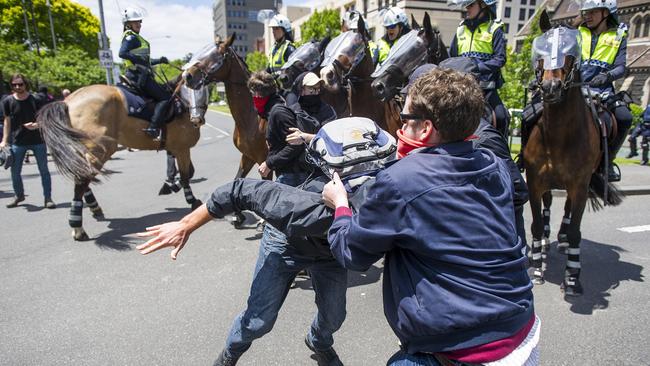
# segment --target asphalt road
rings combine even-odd
[[[245,305],[260,237],[254,229],[236,230],[225,220],[215,220],[194,234],[176,262],[170,260],[168,251],[143,257],[133,248],[142,241],[130,235],[156,223],[178,219],[190,211],[181,193],[163,197],[156,196],[165,174],[165,153],[119,151],[106,167],[116,172],[92,188],[107,218],[98,222],[84,209],[84,227],[92,239],[87,242],[73,242],[67,222],[72,185],[53,170],[53,198],[60,206],[55,210],[44,210],[38,173],[34,162],[25,166],[24,173],[27,200],[16,209],[3,208],[12,195],[8,170],[0,172],[0,365],[210,365],[221,350],[232,321]],[[566,302],[559,290],[564,258],[552,251],[546,284],[535,288],[536,309],[542,320],[542,365],[650,365],[650,316],[647,310],[650,295],[643,271],[650,263],[649,231],[629,233],[619,228],[649,224],[650,196],[637,196],[628,198],[620,207],[585,214],[583,229],[583,297]],[[382,365],[397,348],[397,341],[384,319],[381,298],[381,262],[366,273],[349,273],[348,318],[336,337],[336,347],[345,365]],[[316,365],[302,341],[316,308],[309,281],[300,278],[295,289],[291,290],[272,332],[258,341],[240,360],[240,365]],[[237,170],[238,154],[232,144],[232,119],[210,111],[199,145],[192,151],[196,172],[192,187],[197,197],[204,198],[214,187],[231,179]],[[555,231],[559,225],[562,200],[558,198],[552,225]]]

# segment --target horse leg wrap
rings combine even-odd
[[[83,201],[79,200],[80,201],[72,200],[71,205],[69,216],[69,223],[70,227],[75,228],[82,228],[82,217]]]
[[[87,206],[93,214],[94,215],[100,212],[101,212],[101,210],[95,197],[91,190],[89,190],[84,193],[84,199],[85,201]]]
[[[183,188],[185,197],[187,203],[190,204],[194,203],[196,200],[190,187],[185,187]]]

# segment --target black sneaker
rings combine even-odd
[[[621,176],[620,169],[617,164],[611,162],[608,168],[608,182],[618,182],[621,180]]]
[[[5,206],[8,208],[13,208],[17,207],[19,203],[24,201],[26,197],[22,196],[16,196],[10,203]]]
[[[234,358],[226,354],[226,350],[224,349],[221,353],[216,361],[214,362],[213,366],[235,366],[238,361],[238,358]]]
[[[638,154],[637,152],[632,152],[632,151],[625,157],[628,159],[632,158],[639,155]]]
[[[305,344],[315,355],[316,360],[319,366],[343,366],[343,363],[342,363],[333,347],[330,347],[324,350],[319,350],[314,347],[311,343],[308,334],[305,338]]]

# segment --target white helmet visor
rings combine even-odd
[[[570,56],[574,58],[576,66],[580,64],[581,54],[581,40],[580,31],[563,27],[559,27],[550,30],[535,39],[532,45],[532,65],[535,70],[538,66],[541,60],[543,63],[543,69],[548,70],[554,70],[564,67],[566,58]]]

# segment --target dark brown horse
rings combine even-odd
[[[381,128],[394,134],[397,129],[401,127],[401,123],[393,121],[399,121],[399,107],[393,103],[383,103],[374,96],[371,85],[372,81],[371,75],[375,68],[368,46],[369,35],[364,31],[348,31],[338,36],[340,43],[336,50],[324,61],[321,71],[321,77],[324,81],[324,88],[334,93],[338,93],[341,88],[348,88],[348,101],[350,108],[350,115],[366,117],[376,122]],[[358,30],[366,29],[364,21],[360,17]]]
[[[425,12],[422,29],[412,18],[412,31],[402,36],[396,43],[386,59],[372,74],[373,79],[372,86],[374,94],[382,101],[388,101],[397,96],[401,89],[406,83],[410,74],[419,66],[425,63],[438,64],[449,57],[448,53],[438,29],[432,25],[428,12]]]
[[[195,89],[213,82],[223,82],[225,86],[227,102],[235,124],[233,136],[234,145],[242,153],[238,170],[235,177],[240,178],[245,177],[256,163],[261,164],[266,158],[268,151],[265,138],[265,126],[263,122],[258,120],[258,116],[253,104],[252,95],[247,86],[247,82],[250,76],[250,72],[246,64],[231,47],[235,37],[234,32],[225,42],[217,38],[214,46],[204,51],[202,55],[198,55],[184,72],[183,77],[188,87]]]
[[[317,75],[320,75],[321,65],[325,49],[330,41],[329,36],[320,41],[311,41],[302,45],[295,50],[287,61],[282,67],[277,80],[283,89],[291,91],[294,83],[298,76],[307,71],[313,72]],[[336,115],[340,118],[349,116],[349,107],[347,95],[347,90],[342,88],[336,92],[323,88],[320,95],[322,100],[334,108]]]
[[[69,223],[73,230],[72,234],[75,240],[87,240],[88,236],[82,227],[82,211],[84,198],[94,217],[102,217],[103,213],[88,185],[102,172],[102,167],[118,149],[118,145],[144,150],[161,150],[161,145],[141,131],[148,125],[147,121],[128,116],[126,100],[117,87],[104,85],[93,85],[77,90],[62,102],[51,103],[42,108],[38,116],[41,133],[59,171],[75,183],[73,200],[71,204]],[[191,167],[190,150],[198,141],[200,134],[199,127],[205,123],[203,116],[190,120],[190,113],[184,112],[166,125],[166,144],[165,149],[174,155],[178,164],[181,185],[184,189],[186,201],[193,209],[201,205],[201,201],[195,198],[190,187],[190,173]],[[189,103],[189,93],[185,100]],[[203,108],[207,108],[207,100]]]
[[[587,200],[591,201],[592,207],[596,210],[602,207],[599,198],[609,205],[618,205],[622,199],[618,191],[597,171],[602,159],[603,144],[598,126],[594,120],[590,106],[582,95],[579,68],[580,45],[577,31],[562,27],[552,29],[545,11],[540,19],[540,27],[545,33],[533,42],[534,58],[538,85],[541,89],[544,103],[543,115],[531,132],[524,156],[533,222],[531,228],[533,238],[532,251],[533,281],[537,284],[544,283],[542,244],[544,232],[544,220],[542,212],[542,195],[550,205],[550,189],[566,189],[565,218],[562,223],[558,240],[568,240],[568,256],[562,288],[566,295],[581,295],[583,290],[580,280],[580,250],[581,234],[580,227]]]

